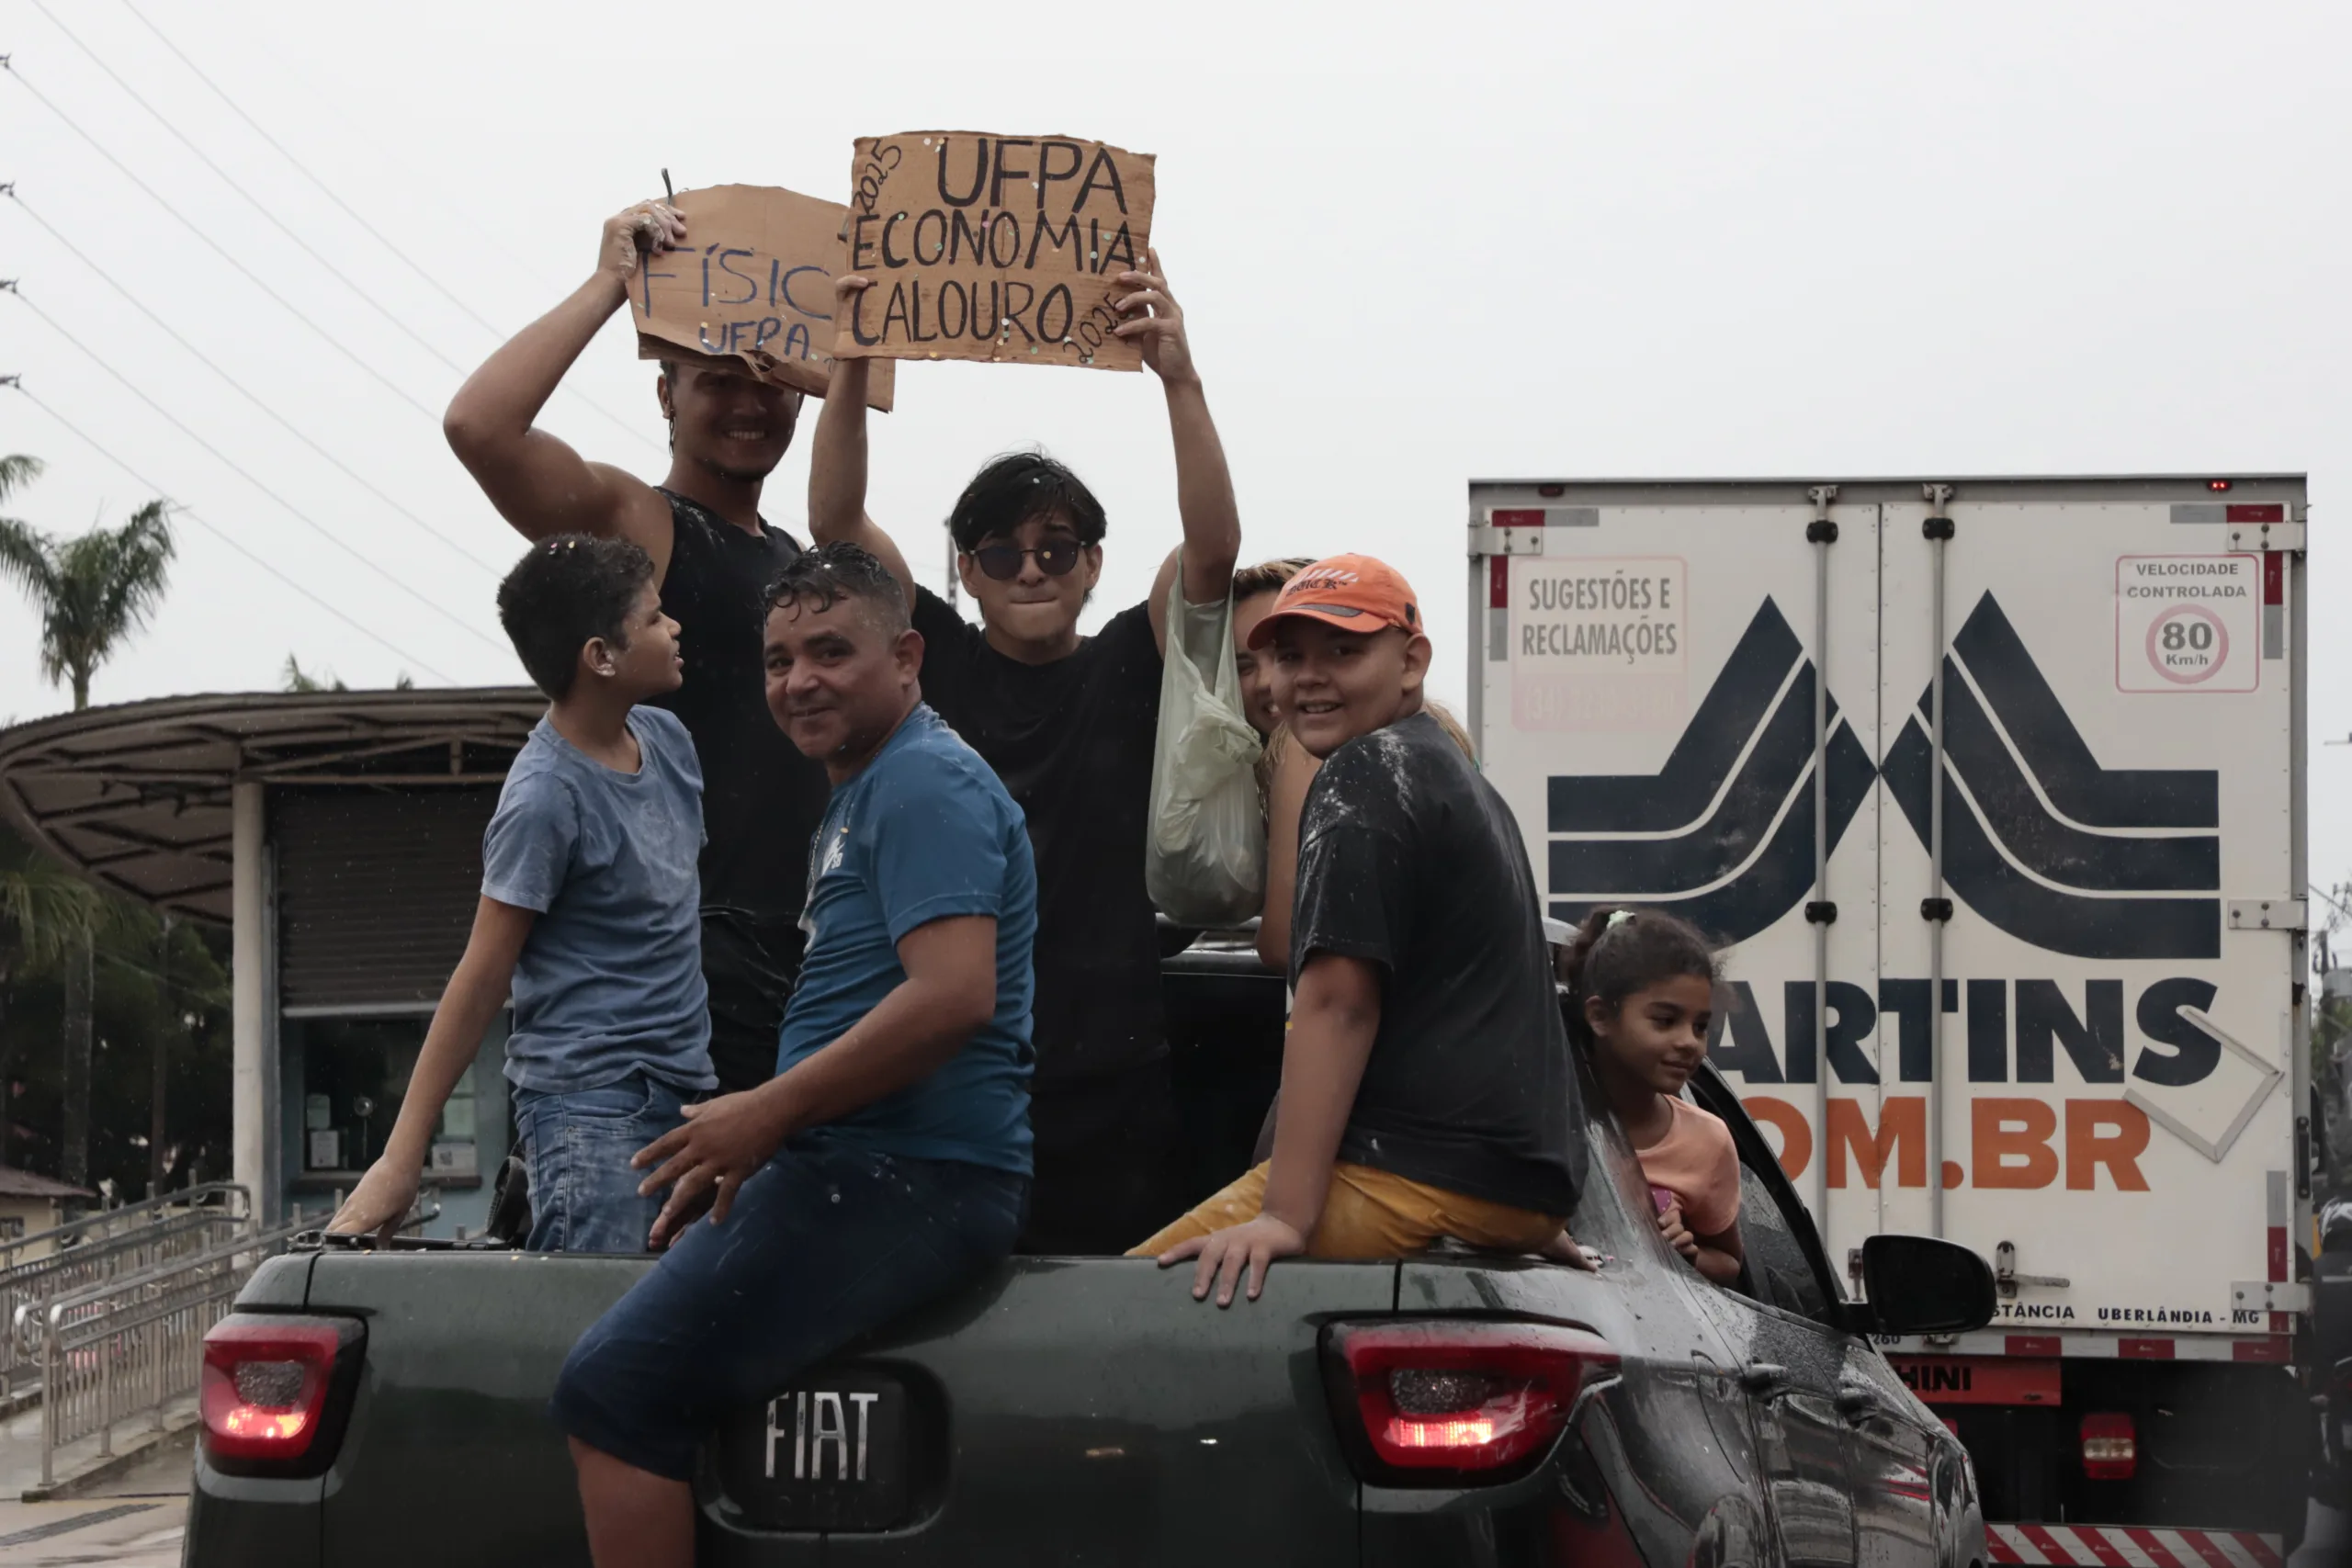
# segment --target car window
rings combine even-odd
[[[1836,1305],[1843,1298],[1826,1270],[1810,1219],[1779,1166],[1776,1156],[1725,1083],[1710,1070],[1691,1081],[1692,1097],[1704,1108],[1724,1119],[1732,1132],[1741,1164],[1742,1201],[1738,1224],[1743,1246],[1746,1292],[1762,1303],[1825,1323],[1837,1322]]]
[[[1580,1244],[1608,1255],[1633,1257],[1637,1235],[1634,1215],[1648,1213],[1648,1193],[1630,1148],[1608,1111],[1583,1051],[1574,1052],[1579,1077],[1583,1119],[1581,1132],[1588,1152],[1587,1173],[1568,1227]]]
[[[1793,1314],[1822,1320],[1827,1319],[1829,1303],[1803,1246],[1762,1176],[1743,1163],[1741,1171],[1742,1201],[1739,1225],[1750,1295]]]

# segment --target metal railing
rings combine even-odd
[[[10,1243],[0,1254],[10,1265],[0,1272],[0,1324],[15,1325],[25,1311],[66,1295],[149,1271],[172,1261],[195,1257],[251,1229],[250,1202],[244,1188],[218,1182],[97,1215]],[[30,1390],[38,1375],[35,1348],[14,1333],[0,1335],[0,1394],[12,1398]]]
[[[133,1203],[96,1212],[59,1226],[0,1242],[0,1275],[44,1255],[113,1237],[152,1223],[158,1217],[199,1207],[232,1206],[240,1219],[245,1217],[251,1204],[245,1188],[230,1182],[213,1182],[194,1186]]]
[[[111,1456],[116,1428],[137,1422],[139,1429],[160,1427],[172,1403],[199,1390],[204,1335],[230,1311],[236,1296],[264,1259],[283,1249],[304,1220],[272,1230],[243,1234],[191,1255],[169,1258],[146,1269],[15,1309],[9,1339],[38,1366],[42,1390],[43,1430],[42,1485],[53,1484],[56,1458],[62,1448],[96,1434],[99,1456]]]

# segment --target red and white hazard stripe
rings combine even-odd
[[[2143,1527],[1988,1523],[1988,1548],[1994,1563],[2076,1566],[2080,1568],[2281,1568],[2280,1536],[2242,1531],[2151,1529]]]

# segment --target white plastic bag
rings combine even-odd
[[[1155,906],[1177,925],[1207,928],[1236,925],[1261,913],[1266,872],[1263,813],[1254,770],[1262,744],[1244,716],[1231,637],[1231,602],[1192,607],[1183,602],[1181,573],[1169,592],[1168,631],[1151,784],[1145,865],[1147,890]]]

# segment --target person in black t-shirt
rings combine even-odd
[[[1186,603],[1223,606],[1240,540],[1231,479],[1177,306],[1149,252],[1144,271],[1125,273],[1120,327],[1163,384],[1174,446],[1183,547],[1164,561],[1148,600],[1114,615],[1091,638],[1079,636],[1080,612],[1100,574],[1105,518],[1100,502],[1069,468],[1039,454],[1012,454],[987,464],[956,502],[949,518],[961,582],[982,610],[978,627],[914,581],[897,547],[866,515],[865,360],[841,360],[813,441],[809,517],[817,540],[854,542],[884,559],[909,589],[914,626],[925,637],[925,698],[996,771],[1027,818],[1039,878],[1032,1099],[1035,1174],[1024,1253],[1115,1253],[1183,1199],[1182,1164],[1169,1065],[1155,913],[1144,886],[1145,838],[1170,590],[1181,568]],[[854,275],[838,280],[843,299],[867,285]]]
[[[684,220],[666,205],[646,201],[605,221],[595,273],[561,303],[500,347],[454,397],[444,422],[451,446],[503,518],[530,540],[572,532],[630,539],[652,557],[663,613],[679,623],[684,683],[658,705],[669,707],[691,734],[704,776],[707,844],[700,861],[703,965],[709,993],[712,1063],[722,1091],[751,1089],[773,1076],[783,1010],[799,967],[807,847],[831,793],[822,767],[797,753],[765,705],[763,658],[766,587],[801,547],[759,516],[763,484],[792,442],[802,396],[728,370],[663,362],[655,389],[670,429],[671,464],[662,486],[652,487],[620,468],[591,461],[536,423],[547,400],[605,322],[620,308],[642,256],[684,240]]]
[[[1585,1173],[1577,1085],[1532,871],[1510,810],[1424,705],[1421,687],[1431,651],[1411,589],[1390,567],[1364,556],[1335,556],[1297,573],[1250,639],[1274,648],[1274,702],[1299,744],[1321,761],[1302,812],[1291,946],[1295,998],[1272,1156],[1133,1250],[1168,1265],[1197,1257],[1193,1293],[1228,1305],[1242,1273],[1255,1300],[1271,1260],[1288,1256],[1370,1258],[1411,1255],[1445,1235],[1482,1246],[1534,1253],[1557,1238]]]

